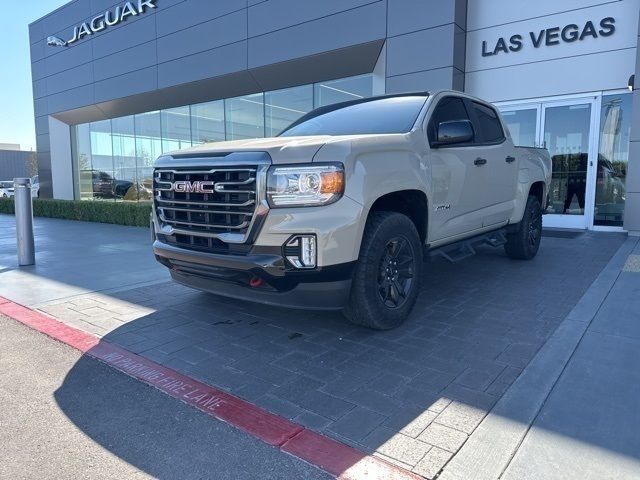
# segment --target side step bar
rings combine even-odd
[[[463,240],[447,245],[428,250],[427,255],[431,257],[440,256],[453,263],[460,261],[476,254],[475,248],[482,245],[488,245],[494,247],[500,247],[507,243],[506,234],[506,229],[500,229]]]

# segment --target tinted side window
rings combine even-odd
[[[456,97],[446,97],[439,102],[432,115],[428,128],[428,138],[430,143],[431,143],[437,140],[437,126],[443,122],[465,120],[470,120],[462,98]]]
[[[504,133],[499,119],[494,109],[482,104],[475,102],[471,102],[475,115],[477,121],[477,125],[474,125],[476,132],[478,132],[476,141],[482,143],[498,142],[504,138]]]

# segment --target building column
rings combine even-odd
[[[57,199],[74,200],[74,180],[72,160],[71,137],[70,126],[63,122],[49,115],[49,126],[50,156],[52,165],[51,176],[53,198]]]
[[[53,198],[52,177],[52,168],[51,155],[49,141],[49,126],[48,115],[35,117],[36,147],[39,179],[40,183],[40,189],[39,193],[41,198]]]
[[[467,0],[450,0],[442,2],[419,0],[388,0],[386,56],[386,93],[395,93],[413,91],[431,91],[439,89],[447,89],[464,90],[464,80],[466,49],[466,30]]]
[[[630,235],[640,236],[640,31],[638,35],[635,75],[635,82],[633,94],[633,105],[632,122],[630,142],[626,181],[626,194],[624,218],[624,228],[628,231]]]

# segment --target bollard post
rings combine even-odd
[[[35,251],[33,221],[33,212],[31,190],[31,180],[28,178],[16,178],[14,181],[14,189],[15,211],[18,258],[18,262],[19,266],[27,266],[35,264]]]

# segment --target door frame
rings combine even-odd
[[[495,104],[500,110],[511,111],[530,109],[537,109],[537,116],[536,147],[544,147],[544,131],[545,109],[549,107],[578,105],[588,103],[591,107],[590,127],[588,147],[588,162],[585,197],[584,215],[574,215],[552,214],[543,216],[544,227],[594,230],[601,231],[624,231],[622,227],[594,226],[596,183],[599,148],[602,95],[609,94],[624,93],[625,89],[618,89],[613,91],[598,92],[537,98],[523,100],[496,102]]]
[[[541,107],[541,112],[539,136],[539,141],[544,147],[544,129],[546,118],[546,111],[548,108],[567,107],[582,105],[588,105],[590,109],[587,167],[586,176],[584,211],[582,215],[549,214],[543,216],[543,226],[548,227],[561,228],[590,229],[593,225],[593,218],[595,203],[595,189],[597,165],[598,145],[598,135],[594,135],[594,128],[596,125],[596,112],[597,108],[596,101],[593,97],[579,97],[574,99],[557,101],[542,102]]]

